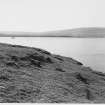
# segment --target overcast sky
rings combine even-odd
[[[35,32],[46,31],[63,29],[67,29],[81,27],[104,27],[105,25],[105,0],[0,0],[0,31],[22,31]]]

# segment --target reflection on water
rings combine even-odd
[[[91,66],[94,70],[105,71],[104,68],[105,70],[105,38],[55,38],[57,37],[53,38],[49,38],[43,37],[44,38],[38,37],[20,37],[20,38],[18,37],[13,39],[9,37],[2,37],[1,39],[0,37],[0,42],[4,43],[8,43],[22,45],[35,47],[44,49],[53,53],[58,54],[65,56],[71,57],[80,61],[86,65],[87,66]]]

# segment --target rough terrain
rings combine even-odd
[[[100,72],[93,71],[92,69],[88,67],[84,67],[82,63],[70,58],[52,54],[44,50],[36,48],[33,48],[16,45],[2,44],[0,44],[0,102],[3,103],[105,103],[105,74]]]

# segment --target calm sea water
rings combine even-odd
[[[19,39],[19,37],[14,39],[9,37],[2,37],[1,39],[0,37],[0,42],[5,43],[15,44],[28,46],[40,48],[44,49],[51,52],[55,54],[63,55],[64,56],[71,57],[83,63],[84,65],[89,66],[95,70],[96,70],[100,71],[105,72],[105,38],[55,38],[57,37],[53,38],[49,38],[33,37],[22,37],[24,38],[20,37]]]

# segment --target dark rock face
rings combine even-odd
[[[14,45],[0,44],[0,102],[3,103],[25,103],[29,102],[34,103],[105,103],[105,74],[100,72],[96,72],[92,70],[92,69],[88,67],[84,67],[82,63],[70,58],[57,55],[54,55],[46,51],[37,48],[33,48],[21,46]]]

